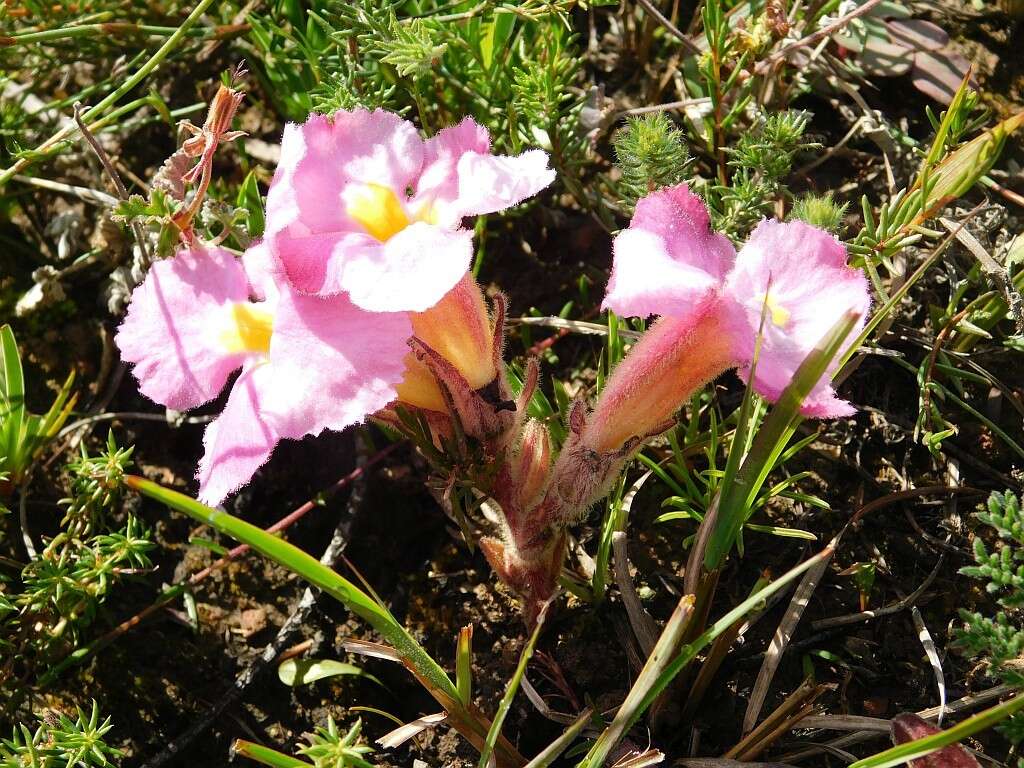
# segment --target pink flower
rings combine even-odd
[[[554,466],[544,501],[528,514],[524,528],[531,535],[552,525],[565,525],[606,491],[626,461],[646,439],[671,427],[675,412],[698,388],[730,368],[738,368],[750,375],[759,331],[762,339],[753,382],[754,389],[769,399],[777,399],[809,353],[842,317],[852,310],[863,320],[870,305],[865,276],[845,264],[845,249],[832,235],[800,222],[763,221],[737,255],[726,238],[711,231],[708,213],[702,202],[684,184],[655,192],[639,202],[631,226],[615,238],[613,271],[603,306],[624,315],[660,315],[608,378],[593,412],[587,416],[580,400],[570,414],[568,438]],[[835,363],[803,402],[801,411],[810,416],[835,417],[852,413],[852,406],[837,398],[830,384]]]
[[[205,452],[199,466],[200,500],[213,505],[246,482],[268,460],[277,442],[344,428],[360,422],[395,399],[397,382],[401,381],[411,324],[405,313],[376,314],[356,307],[346,296],[320,297],[297,294],[277,279],[275,260],[259,245],[247,252],[242,262],[221,248],[192,247],[154,265],[135,293],[116,338],[123,359],[132,364],[142,392],[155,401],[178,410],[194,408],[215,398],[235,371],[241,368],[219,417],[208,426],[204,439]]]
[[[663,432],[674,424],[674,414],[696,390],[736,364],[730,325],[720,312],[721,302],[712,300],[699,303],[684,317],[664,316],[655,321],[614,371],[601,391],[597,405],[587,424],[582,445],[600,454],[622,454],[618,458],[625,459],[647,439]]]
[[[750,371],[764,307],[766,316],[753,385],[760,394],[774,401],[789,383],[798,366],[831,327],[849,310],[860,314],[862,323],[870,305],[866,281],[860,271],[847,267],[845,247],[831,234],[801,222],[762,221],[737,255],[726,238],[709,230],[709,217],[703,203],[684,184],[658,191],[640,201],[630,227],[616,237],[613,272],[604,306],[624,315],[663,315],[659,332],[650,333],[650,342],[641,341],[630,354],[667,370],[678,365],[679,376],[699,382],[713,378],[728,366]],[[801,407],[804,414],[826,418],[851,414],[852,406],[836,397],[829,382],[834,369],[820,381]],[[725,353],[709,356],[719,370],[694,372],[691,362],[705,357],[697,347],[712,347]],[[616,391],[624,386],[615,379],[628,374],[640,384],[646,377],[624,362],[625,370],[614,375],[605,389]],[[665,330],[670,318],[688,343],[667,338]],[[657,342],[660,350],[648,349]]]
[[[725,294],[732,303],[728,310],[738,362],[748,377],[763,309],[766,315],[762,333],[762,347],[756,364],[753,383],[755,390],[770,400],[776,400],[792,379],[798,367],[836,322],[850,310],[860,315],[860,322],[848,341],[849,345],[863,326],[870,304],[867,282],[861,271],[847,266],[845,247],[831,234],[800,221],[781,223],[773,219],[760,222],[738,254],[735,266],[726,280]],[[856,409],[836,396],[830,382],[839,364],[835,360],[802,404],[801,411],[808,416],[830,418],[851,415]]]
[[[629,228],[619,233],[614,240],[613,268],[602,307],[623,316],[663,315],[682,319],[695,310],[703,299],[719,291],[727,273],[735,261],[735,252],[728,238],[711,230],[709,214],[702,201],[683,184],[654,192],[639,201]]]
[[[487,131],[468,118],[424,141],[411,123],[388,111],[339,111],[331,117],[313,115],[304,125],[286,125],[279,167],[268,193],[266,241],[282,261],[289,281],[298,291],[325,296],[345,293],[358,308],[382,312],[423,311],[435,305],[465,275],[472,256],[472,232],[460,226],[464,217],[499,211],[532,196],[554,180],[544,152],[535,149],[514,157],[491,155]]]

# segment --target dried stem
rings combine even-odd
[[[680,41],[684,48],[694,55],[700,55],[701,51],[698,46],[691,41],[688,37],[656,8],[650,0],[637,0],[640,5],[675,37]]]
[[[858,17],[865,15],[875,8],[882,0],[867,0],[867,2],[823,28],[781,49],[758,63],[755,69],[755,74],[764,75],[777,62],[783,59],[793,51],[806,46],[814,45],[837,32]]]
[[[74,119],[84,139],[90,146],[111,180],[120,199],[128,200],[128,192],[112,162],[106,152],[84,122],[82,118],[82,105],[77,101],[74,105]],[[141,261],[143,269],[147,269],[152,262],[141,225],[137,221],[133,221],[130,226],[141,253]]]

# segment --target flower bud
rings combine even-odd
[[[469,272],[437,304],[424,312],[411,314],[414,335],[451,364],[465,380],[471,389],[478,390],[493,382],[498,374],[496,363],[494,332],[481,289]],[[403,382],[397,386],[400,401],[409,405],[435,411],[446,412],[447,408],[434,374],[413,352],[405,358],[406,372]]]
[[[544,490],[549,476],[551,461],[551,442],[547,428],[540,421],[531,419],[524,427],[521,443],[513,462],[513,475],[520,507],[524,509],[529,508]]]

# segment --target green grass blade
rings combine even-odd
[[[642,463],[664,483],[677,495],[684,498],[688,495],[687,490],[683,489],[675,479],[662,467],[660,463],[642,453],[635,457]]]
[[[644,712],[653,700],[648,694],[662,677],[672,661],[672,656],[679,644],[687,627],[694,608],[694,596],[688,595],[681,599],[649,656],[638,678],[617,712],[613,721],[600,736],[580,764],[578,768],[601,768],[605,765],[612,750],[617,746],[628,730]]]
[[[312,764],[277,751],[271,748],[245,740],[238,739],[234,742],[231,749],[232,753],[274,768],[312,768]]]
[[[593,709],[587,709],[568,727],[566,731],[527,764],[524,768],[548,768],[568,747],[576,738],[590,720],[593,714]]]
[[[697,537],[695,547],[687,561],[688,568],[693,568],[696,579],[698,566],[703,561],[706,570],[713,570],[710,551],[717,532],[721,530],[735,530],[734,537],[728,541],[730,548],[747,516],[747,512],[734,504],[723,509],[722,496],[735,486],[737,475],[746,462],[741,463],[751,446],[750,440],[759,416],[759,409],[755,407],[754,382],[764,338],[763,331],[768,309],[767,294],[762,305],[760,321],[752,360],[748,374],[748,380],[722,476],[716,487],[716,494],[711,498],[716,513],[703,521]],[[712,450],[709,455],[713,469],[716,450]],[[729,516],[739,514],[734,520]]]
[[[946,147],[946,140],[950,132],[954,119],[962,109],[965,100],[970,89],[970,75],[964,77],[948,107],[943,114],[943,118],[936,130],[932,144],[926,156],[922,162],[921,172],[927,172],[940,160]]]
[[[871,315],[864,327],[851,345],[846,350],[840,360],[841,364],[840,372],[857,351],[900,303],[910,290],[942,256],[954,240],[953,235],[948,235],[918,267],[893,293],[888,300]]]
[[[461,701],[457,687],[443,670],[384,606],[375,601],[373,597],[307,553],[280,538],[223,511],[208,507],[189,497],[134,475],[126,475],[124,481],[127,486],[249,546],[254,550],[295,573],[336,599],[369,624],[394,648],[404,664],[448,713],[449,723],[481,751],[490,725],[481,714]],[[498,738],[496,752],[499,767],[517,768],[526,762],[506,739]]]
[[[471,624],[460,630],[457,640],[456,657],[456,685],[461,701],[468,706],[472,699],[472,661],[473,657],[472,644],[473,628]]]
[[[516,669],[508,684],[485,740],[478,764],[478,768],[490,768],[493,764],[493,752],[501,733],[502,726],[523,678],[529,661],[533,655],[536,643],[544,624],[544,616],[542,612],[530,637],[522,652]]]
[[[603,768],[608,756],[623,736],[683,669],[707,646],[739,620],[767,599],[833,553],[831,544],[813,557],[792,569],[762,589],[753,594],[715,622],[692,642],[688,644],[667,664],[659,660],[660,672],[655,676],[645,675],[647,664],[641,673],[616,716],[613,722],[597,740],[585,758],[578,764],[578,768]],[[664,641],[675,639],[673,649],[678,642],[678,637],[666,638],[671,626],[671,619],[648,661],[648,665]]]
[[[72,396],[71,389],[75,380],[75,372],[71,371],[65,381],[48,411],[43,415],[40,430],[40,434],[48,441],[54,438],[63,427],[71,413],[77,401],[77,395]]]
[[[0,395],[17,405],[19,401],[23,410],[24,382],[23,373],[16,341],[12,328],[8,323],[0,327],[0,350],[2,350],[2,367],[0,367]]]
[[[886,768],[903,764],[963,740],[972,735],[991,727],[1024,708],[1024,693],[1012,699],[982,712],[946,730],[892,748],[852,763],[848,768]]]
[[[3,422],[3,431],[4,443],[0,448],[0,453],[6,457],[8,465],[14,473],[19,469],[22,459],[21,443],[24,431],[25,414],[24,379],[20,356],[14,334],[10,325],[6,324],[0,327],[0,393],[4,401],[0,404],[3,409],[0,418]]]
[[[97,128],[96,119],[131,91],[156,70],[168,55],[179,49],[182,38],[187,34],[189,30],[206,12],[214,0],[200,0],[177,29],[148,60],[98,103],[84,112],[81,117],[93,129]],[[31,156],[17,160],[9,167],[0,172],[0,188],[4,187],[15,175],[64,140],[69,138],[77,132],[77,127],[73,122],[69,122],[35,149]]]
[[[747,523],[745,527],[756,532],[764,533],[786,538],[792,538],[812,541],[816,541],[818,537],[809,531],[772,525],[767,525]]]
[[[233,538],[295,573],[336,599],[378,631],[396,650],[410,669],[428,686],[445,694],[449,699],[458,701],[458,691],[445,672],[390,613],[354,584],[310,555],[286,541],[226,512],[208,507],[189,497],[139,477],[128,475],[124,481],[129,487]]]
[[[749,452],[736,474],[734,482],[723,486],[718,519],[708,542],[704,563],[706,570],[711,571],[719,567],[731,548],[746,519],[747,513],[766,477],[785,448],[798,423],[800,406],[838,353],[859,319],[859,314],[848,311],[828,332],[797,369],[791,383],[786,388],[756,434]]]

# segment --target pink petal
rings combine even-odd
[[[460,158],[467,153],[490,154],[490,140],[486,129],[467,117],[458,124],[443,129],[425,142],[423,171],[416,185],[416,194],[412,203],[413,209],[430,207],[432,213],[437,216],[444,212],[446,225],[457,226],[461,217],[450,205],[459,197],[459,178],[457,169]]]
[[[287,276],[283,264],[271,247],[264,240],[249,247],[242,256],[241,261],[250,285],[252,293],[255,299],[274,301],[279,294],[281,285],[287,285]]]
[[[383,243],[375,243],[352,249],[345,255],[345,260],[337,277],[337,285],[346,291],[354,304],[371,312],[387,312],[424,311],[435,305],[463,276],[469,267],[472,257],[472,231],[461,229],[453,231],[416,221]]]
[[[657,191],[640,200],[630,227],[615,237],[613,269],[603,306],[625,316],[668,315],[685,319],[706,298],[720,286],[735,257],[731,243],[723,236],[711,231],[709,215],[702,201],[683,184]]]
[[[383,245],[377,240],[364,232],[335,232],[297,236],[288,230],[264,241],[280,263],[287,281],[294,288],[305,293],[327,296],[339,293],[343,290],[341,279],[350,257],[359,250],[368,249],[377,253]]]
[[[454,228],[463,217],[503,210],[539,192],[554,180],[555,172],[548,168],[548,155],[541,150],[530,150],[518,156],[496,156],[490,154],[490,141],[486,130],[467,117],[456,126],[444,129],[426,142],[424,170],[417,185],[411,208],[428,211],[433,223]]]
[[[769,401],[776,402],[791,381],[796,370],[811,350],[795,345],[776,342],[771,352],[767,350],[767,342],[762,348],[761,356],[758,361],[754,379],[754,389]],[[804,415],[817,418],[838,418],[854,414],[857,410],[846,401],[838,398],[831,385],[831,379],[838,367],[833,364],[804,400],[800,410]],[[749,365],[741,367],[739,373],[742,379],[749,382]]]
[[[721,279],[698,267],[673,259],[666,249],[665,241],[657,235],[648,231],[630,228],[621,232],[613,241],[613,267],[602,309],[611,309],[620,315],[643,317],[651,315],[664,315],[682,319],[697,311],[698,306],[721,285]]]
[[[423,162],[423,141],[413,125],[395,114],[381,110],[338,111],[331,118],[313,114],[305,124],[286,124],[281,147],[281,158],[267,197],[267,232],[273,234],[292,227],[296,234],[317,234],[358,229],[358,225],[347,216],[341,196],[345,186],[354,183],[370,183],[387,187],[402,195],[418,178]]]
[[[412,327],[407,313],[372,313],[359,309],[344,296],[316,297],[284,291],[278,303],[269,357],[270,378],[263,400],[263,413],[281,436],[296,439],[328,429],[339,430],[361,422],[396,398],[396,385],[402,380]]]
[[[281,160],[268,192],[266,242],[282,261],[289,278],[299,290],[321,294],[334,293],[341,289],[333,277],[343,270],[347,246],[353,239],[359,243],[376,242],[359,222],[349,216],[344,195],[354,187],[370,184],[390,189],[400,201],[405,201],[407,189],[415,186],[423,164],[423,141],[413,125],[392,112],[359,110],[339,111],[331,118],[315,114],[303,125],[286,125],[282,146]]]
[[[340,166],[338,170],[349,180],[377,184],[400,192],[414,184],[423,167],[424,142],[413,124],[394,113],[379,109],[370,112],[363,108],[350,111],[338,110],[331,118],[330,130],[317,135],[315,141],[317,155]]]
[[[867,281],[860,271],[846,266],[845,246],[827,232],[798,221],[782,223],[773,220],[761,222],[739,253],[735,267],[727,280],[726,293],[738,303],[734,320],[734,332],[741,357],[748,362],[752,359],[762,311],[768,294],[768,310],[764,325],[762,347],[756,368],[754,386],[766,398],[777,399],[803,360],[847,311],[856,311],[862,318],[846,343],[851,343],[864,322],[870,306]],[[853,413],[851,406],[835,397],[830,382],[838,363],[833,362],[826,375],[815,387],[801,409],[806,415],[832,417]]]
[[[491,145],[489,135],[486,128],[477,123],[469,116],[456,125],[447,127],[441,130],[433,137],[426,140],[424,150],[424,176],[427,176],[430,168],[440,161],[444,161],[454,167],[460,157],[467,152],[489,154]]]
[[[221,503],[227,495],[246,484],[260,467],[270,458],[279,436],[263,416],[261,404],[269,385],[269,365],[259,364],[244,370],[234,384],[224,409],[218,418],[207,427],[203,440],[205,452],[200,462],[197,474],[200,485],[199,500],[208,505],[215,506]]]
[[[224,328],[230,305],[248,300],[249,288],[244,268],[232,254],[220,248],[192,248],[154,264],[143,283],[135,290],[125,318],[115,338],[123,360],[134,364],[134,371],[141,392],[154,401],[178,410],[193,408],[216,397],[232,372],[246,360],[245,353],[228,353],[219,337],[219,329]]]
[[[691,264],[713,275],[723,277],[732,265],[735,258],[734,250],[725,236],[712,232],[710,225],[710,216],[704,203],[697,195],[691,192],[685,182],[653,192],[641,199],[637,204],[630,227],[646,230],[659,235],[667,244],[669,252],[676,260]]]
[[[453,205],[465,216],[470,216],[501,211],[533,196],[548,186],[555,180],[556,172],[548,166],[548,156],[546,152],[535,149],[513,156],[466,153],[458,162],[459,196]]]

